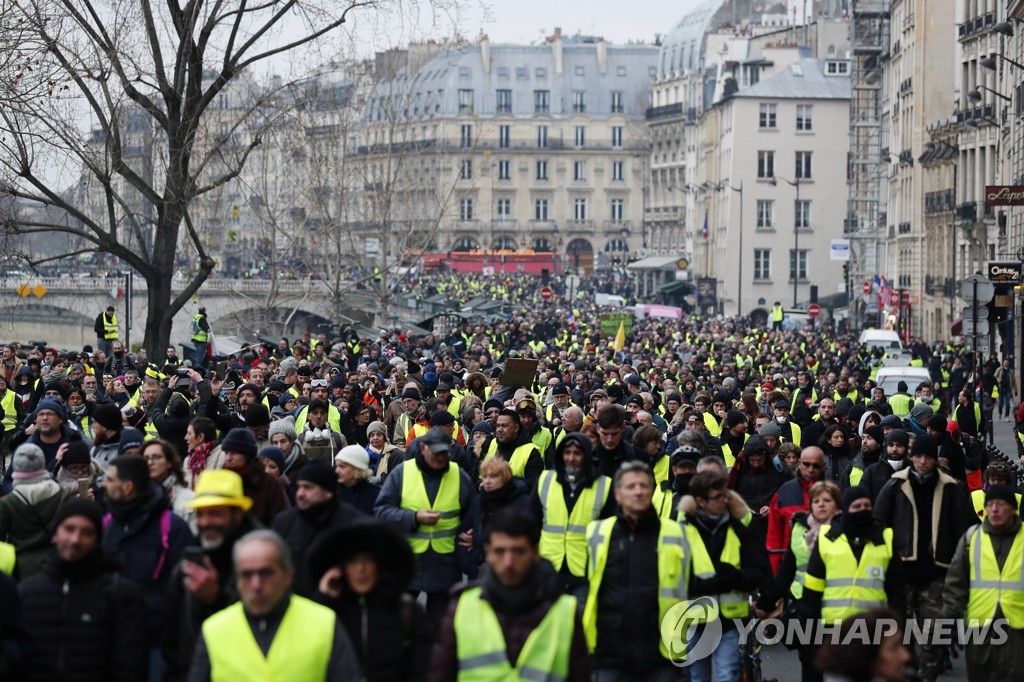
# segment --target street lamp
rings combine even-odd
[[[777,176],[770,178],[770,183],[773,187],[777,185],[777,180],[781,180],[794,187],[796,191],[796,197],[794,207],[794,236],[793,263],[793,308],[796,308],[798,300],[799,253],[799,225],[797,212],[800,206],[800,177],[793,181]]]
[[[998,57],[1019,69],[1024,70],[1024,65],[1021,64],[1001,54],[996,54],[996,55],[983,58],[978,62],[980,66],[986,69],[995,71],[996,67],[996,62],[995,57],[998,56]]]
[[[739,227],[738,231],[739,235],[738,281],[737,294],[737,314],[742,316],[742,284],[744,275],[743,268],[743,254],[744,250],[743,245],[743,185],[741,180],[739,187],[734,187],[727,183],[723,182],[712,186],[717,193],[727,188],[739,194]]]
[[[971,90],[967,92],[968,99],[972,102],[979,102],[984,98],[980,91],[984,90],[1008,102],[1012,102],[1012,98],[983,85],[979,85],[977,89]]]

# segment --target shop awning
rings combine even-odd
[[[675,256],[651,256],[635,261],[625,267],[630,270],[674,270],[678,269],[677,263],[684,258],[677,255]]]
[[[661,285],[656,289],[656,293],[663,294],[670,294],[681,290],[691,283],[684,280],[672,280]]]
[[[963,319],[962,315],[954,321],[951,326],[951,335],[955,337],[962,336]]]

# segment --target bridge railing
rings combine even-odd
[[[123,287],[123,278],[28,277],[6,277],[0,274],[0,292],[16,292],[23,284],[31,289],[39,285],[52,292],[109,292]],[[260,293],[271,291],[275,286],[275,282],[268,280],[210,278],[201,286],[200,291]],[[281,279],[276,281],[276,289],[281,292],[300,293],[311,290],[324,291],[329,289],[327,281],[303,279],[297,280]],[[146,282],[139,277],[132,281],[135,292],[144,292],[148,288]],[[188,282],[175,280],[172,284],[172,291],[182,291]],[[353,283],[341,282],[341,288],[354,287]]]

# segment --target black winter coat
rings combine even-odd
[[[26,579],[20,586],[26,627],[32,638],[32,651],[26,677],[19,678],[31,682],[135,682],[148,678],[148,648],[146,640],[146,610],[142,597],[130,581],[116,573],[98,551],[79,561],[68,565],[52,554],[42,571]]]
[[[275,518],[272,527],[285,541],[291,550],[295,572],[292,588],[295,593],[301,596],[310,597],[316,592],[316,585],[310,583],[306,568],[306,555],[318,538],[335,529],[365,518],[365,515],[347,504],[342,504],[334,500],[312,509],[302,510],[296,507],[282,513]]]
[[[340,502],[348,505],[369,516],[373,516],[373,508],[380,491],[380,486],[374,484],[367,480],[362,480],[351,486],[345,486],[339,485],[336,494],[336,499]]]

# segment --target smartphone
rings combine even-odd
[[[224,360],[213,364],[213,371],[215,372],[218,379],[222,380],[225,378],[227,371],[227,364]]]
[[[205,565],[206,552],[201,546],[189,546],[184,548],[184,560],[188,561],[197,565]]]
[[[79,497],[87,497],[90,486],[89,483],[89,479],[85,478],[80,478],[75,482],[77,482],[78,492]]]

